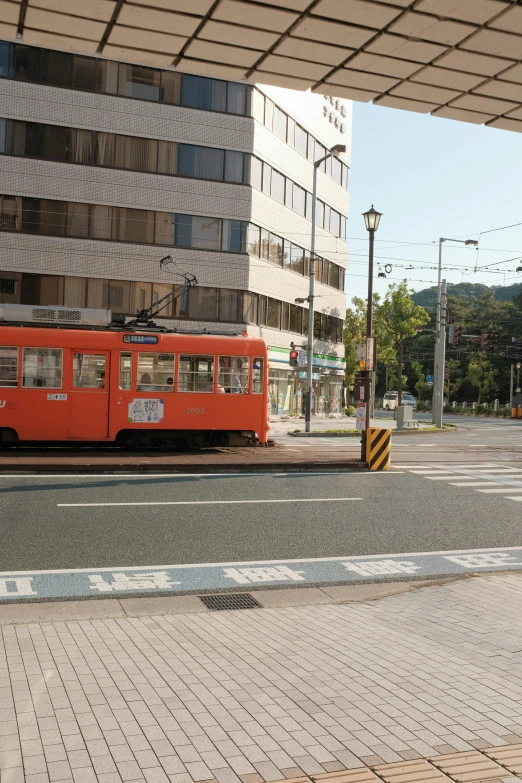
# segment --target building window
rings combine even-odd
[[[272,170],[271,193],[271,197],[283,205],[285,202],[285,177],[276,170]]]
[[[242,184],[244,179],[243,174],[243,169],[244,153],[227,150],[225,154],[225,171],[224,180],[227,182]]]
[[[280,329],[281,327],[281,307],[282,303],[278,300],[273,299],[269,297],[267,300],[267,314],[266,325],[271,328]]]
[[[247,323],[256,324],[258,323],[258,295],[250,292],[243,292],[242,300],[243,302],[243,316],[242,320]]]
[[[22,386],[26,388],[36,387],[40,387],[61,389],[62,385],[62,349],[32,348],[23,348],[23,377]]]
[[[227,112],[233,114],[239,114],[243,115],[247,114],[247,88],[245,84],[239,84],[232,82],[228,82],[227,101]]]
[[[307,156],[307,145],[308,135],[306,131],[298,125],[296,125],[295,130],[295,148],[299,153],[305,157]]]
[[[95,77],[96,69],[96,60],[92,58],[75,55],[73,59],[72,87],[83,91],[94,92],[96,88],[96,81]]]
[[[220,249],[220,236],[221,220],[218,218],[207,218],[195,216],[176,214],[175,219],[175,243],[177,246],[199,248],[210,250]]]
[[[215,80],[203,77],[184,74],[182,79],[181,98],[181,105],[200,109],[226,112],[227,106],[227,82]]]
[[[219,291],[219,320],[229,322],[239,322],[238,313],[239,293],[237,290],[221,288]]]
[[[247,224],[240,221],[228,220],[224,219],[223,222],[223,229],[222,248],[224,251],[241,252],[245,252],[246,242],[246,230]]]
[[[183,176],[222,181],[224,177],[224,150],[197,146],[193,145],[179,144],[179,158],[178,171],[179,175]]]
[[[255,156],[251,156],[250,171],[250,184],[257,189],[260,190],[262,189],[262,173],[263,165],[261,160]]]
[[[306,205],[306,191],[294,183],[293,192],[293,210],[299,214],[305,217]]]
[[[274,104],[269,98],[265,98],[265,117],[264,122],[265,126],[272,130],[273,124]]]
[[[160,93],[160,72],[154,69],[144,67],[130,64],[119,63],[119,76],[118,93],[125,96],[144,100],[155,101],[159,101]]]
[[[273,132],[282,139],[286,142],[287,138],[287,116],[285,112],[284,112],[276,106],[274,107],[273,122]]]
[[[218,293],[219,289],[209,287],[197,286],[191,289],[189,297],[189,318],[196,320],[205,320],[216,321],[218,317]]]

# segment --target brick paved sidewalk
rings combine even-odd
[[[357,771],[358,780],[422,781],[435,780],[517,780],[510,775],[522,742],[522,575],[500,574],[464,580],[367,602],[221,612],[2,625],[0,631],[0,783],[63,781],[116,783],[120,781],[254,783],[298,777],[328,774],[333,783],[347,783],[357,777],[332,774],[347,769]],[[411,768],[381,766],[433,756],[434,777]],[[487,750],[513,744],[513,752]],[[456,760],[442,756],[468,750]],[[501,766],[487,759],[499,757]]]

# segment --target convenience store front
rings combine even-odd
[[[269,386],[270,416],[280,415],[299,416],[304,415],[306,387],[306,368],[302,367],[291,368],[288,363],[289,349],[269,346]],[[314,352],[313,375],[312,415],[327,417],[341,414],[343,409],[343,387],[345,371],[345,359],[332,355],[323,354]]]

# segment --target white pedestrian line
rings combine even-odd
[[[360,497],[337,497],[335,498],[303,498],[281,499],[230,500],[194,501],[162,501],[140,502],[129,502],[65,503],[55,504],[59,507],[96,507],[119,506],[144,506],[211,505],[224,505],[247,504],[270,503],[322,502],[336,502],[352,500],[364,500]]]
[[[484,447],[487,445],[485,444],[468,444],[468,447],[474,448],[475,447]]]
[[[418,469],[413,469],[409,472],[419,475],[423,478],[434,481],[446,481],[450,486],[470,488],[480,492],[502,493],[506,499],[522,501],[522,497],[512,496],[508,493],[522,492],[522,469],[514,467],[498,467],[494,464],[455,466],[439,463],[432,463],[429,467]],[[488,489],[480,489],[483,487],[491,487]]]
[[[506,487],[505,483],[501,488],[497,488],[478,490],[479,492],[488,493],[504,493],[508,490],[510,493],[517,492],[522,492],[522,486],[519,488],[512,486]]]
[[[463,477],[457,473],[448,473],[443,475],[431,476],[425,476],[423,477],[430,480],[439,481],[447,481],[453,479],[459,479]]]
[[[476,481],[470,477],[468,480],[461,480],[457,482],[450,482],[450,486],[463,487],[480,487],[489,486],[498,482],[482,481]],[[505,487],[502,491],[506,491]]]

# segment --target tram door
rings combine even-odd
[[[72,366],[69,409],[68,438],[83,440],[95,440],[109,437],[109,389],[110,353],[101,351],[91,352],[73,351],[72,356]]]

